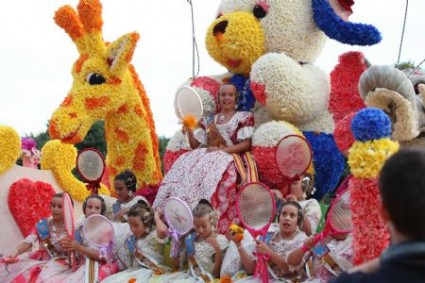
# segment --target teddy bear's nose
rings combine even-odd
[[[227,24],[228,26],[228,22],[229,21],[225,20],[218,23],[214,26],[213,33],[214,36],[218,36],[224,34],[226,30]]]

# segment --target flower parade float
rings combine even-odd
[[[313,63],[324,47],[327,37],[346,44],[359,45],[372,45],[378,43],[381,38],[380,33],[371,25],[348,22],[348,18],[352,12],[350,5],[344,5],[346,1],[306,0],[300,1],[222,0],[216,19],[211,24],[206,32],[206,46],[211,57],[230,72],[221,75],[198,77],[187,82],[199,95],[203,103],[204,114],[208,115],[217,111],[218,105],[217,97],[220,86],[225,82],[230,82],[237,86],[240,96],[238,104],[238,110],[252,111],[255,116],[256,130],[253,137],[252,150],[258,168],[260,180],[273,188],[283,187],[286,183],[272,170],[275,148],[287,126],[283,121],[291,124],[300,130],[310,143],[313,151],[313,167],[315,174],[316,198],[321,199],[323,195],[335,188],[343,171],[345,164],[344,158],[338,149],[333,139],[334,121],[331,113],[329,77]],[[189,150],[184,136],[177,132],[169,144],[164,160],[167,170],[179,156]]]
[[[0,126],[0,183],[2,188],[0,194],[2,222],[7,228],[0,241],[0,251],[6,250],[21,240],[34,225],[36,220],[46,216],[48,209],[44,204],[56,192],[67,191],[76,202],[75,210],[78,217],[81,212],[81,203],[90,193],[85,184],[77,179],[72,173],[76,163],[77,151],[74,145],[82,141],[93,123],[99,120],[105,120],[105,133],[108,153],[106,160],[110,179],[123,170],[130,169],[137,175],[138,187],[147,188],[150,193],[156,193],[152,187],[158,184],[162,178],[158,147],[158,141],[147,95],[131,61],[139,36],[136,32],[127,34],[110,43],[104,42],[102,32],[102,7],[99,0],[85,0],[78,3],[77,10],[68,5],[59,8],[54,17],[56,24],[65,30],[74,43],[80,55],[71,69],[74,81],[68,94],[60,105],[54,112],[49,122],[49,132],[51,139],[41,150],[40,170],[34,169],[38,154],[27,140],[22,143],[25,147],[21,150],[21,140],[14,129],[4,126]],[[16,160],[22,155],[23,158],[29,157],[32,168],[15,165]],[[110,195],[110,189],[102,184],[99,193],[103,195]]]

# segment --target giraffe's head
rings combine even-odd
[[[127,105],[141,105],[134,100],[140,99],[134,86],[130,68],[130,63],[139,35],[135,33],[127,34],[108,45],[104,42],[102,36],[102,8],[99,0],[80,0],[76,12],[71,6],[63,6],[55,14],[55,22],[66,31],[76,45],[80,55],[72,67],[73,85],[62,104],[54,112],[49,123],[49,133],[52,138],[60,139],[64,142],[75,144],[82,141],[94,122],[103,119],[109,115],[121,111],[126,111]],[[137,109],[142,112],[142,109]]]

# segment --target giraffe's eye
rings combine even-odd
[[[86,82],[90,84],[91,85],[98,85],[102,84],[106,82],[106,80],[101,74],[95,73],[89,73],[86,77]]]

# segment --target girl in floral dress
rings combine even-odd
[[[83,264],[75,271],[69,270],[60,274],[50,279],[51,282],[83,282],[87,278],[95,278],[99,281],[106,277],[119,271],[118,261],[112,256],[112,246],[109,250],[104,252],[95,247],[91,246],[83,236],[82,232],[85,219],[90,216],[97,214],[104,215],[106,208],[105,202],[103,198],[97,195],[90,195],[83,203],[83,210],[85,218],[76,229],[75,239],[73,239],[66,237],[59,242],[65,252],[75,252],[80,255],[84,256],[85,264]],[[125,227],[120,227],[120,229],[113,229],[118,232],[128,226],[125,224],[120,224]],[[89,267],[93,265],[93,269]],[[59,265],[57,268],[61,268]]]
[[[308,279],[304,282],[324,283],[337,276],[342,272],[347,271],[353,267],[353,262],[352,237],[351,233],[341,233],[339,234],[333,234],[320,241],[319,243],[314,244],[314,237],[311,237],[305,241],[304,245],[294,250],[288,257],[288,262],[294,264],[305,263],[305,267],[307,271],[307,275]]]
[[[251,112],[236,111],[238,99],[238,92],[233,84],[225,84],[220,88],[219,95],[220,112],[215,115],[204,117],[200,120],[200,128],[196,131],[184,128],[187,133],[190,144],[194,150],[183,155],[176,161],[165,177],[160,187],[153,206],[163,208],[166,199],[172,196],[180,198],[194,208],[201,199],[206,199],[210,201],[220,214],[218,228],[221,233],[226,233],[230,224],[238,220],[236,209],[236,192],[237,186],[246,182],[258,180],[257,174],[253,160],[249,152],[251,145],[251,138],[254,132],[254,118]]]
[[[269,256],[268,267],[269,279],[273,282],[289,282],[297,280],[303,277],[302,264],[294,265],[288,264],[287,257],[291,252],[303,244],[307,237],[305,233],[299,230],[299,226],[302,225],[303,217],[301,206],[297,202],[291,201],[286,201],[282,206],[279,218],[279,224],[270,229],[265,242],[257,239],[246,246],[240,242],[233,240],[236,244],[239,255],[239,261],[234,261],[230,263],[237,266],[241,263],[248,274],[254,274],[256,263],[256,258],[251,251],[250,245],[255,245],[255,251]],[[236,282],[261,282],[260,278],[255,278],[252,276],[245,278],[234,281]]]
[[[118,255],[119,259],[127,269],[123,271],[106,278],[101,282],[128,282],[131,278],[138,282],[148,282],[153,273],[158,274],[162,274],[166,273],[167,269],[163,264],[164,245],[167,239],[166,230],[162,229],[155,230],[155,226],[154,213],[148,205],[144,202],[140,202],[133,206],[128,213],[128,224],[133,234],[125,241],[126,249],[121,249]]]
[[[203,282],[211,282],[220,277],[220,271],[223,257],[228,246],[228,241],[225,236],[217,233],[217,225],[218,217],[217,213],[212,206],[207,200],[202,199],[193,211],[195,233],[187,234],[185,241],[185,248],[184,255],[189,264],[189,268],[188,272],[179,272],[155,278],[151,281],[156,283],[163,282],[186,283]]]
[[[60,273],[70,269],[68,255],[60,245],[60,241],[67,236],[65,229],[63,217],[63,209],[62,205],[63,193],[59,193],[54,195],[51,201],[51,209],[52,217],[47,219],[40,220],[35,226],[34,230],[17,246],[15,251],[5,256],[5,258],[16,259],[17,262],[8,264],[4,263],[0,263],[0,282],[44,282]],[[39,247],[39,250],[26,254],[26,253],[37,243]],[[51,267],[58,265],[62,267],[60,270]],[[81,262],[77,257],[77,263]]]

